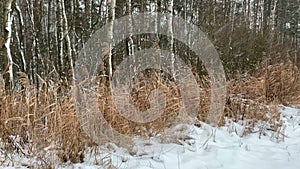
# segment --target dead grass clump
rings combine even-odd
[[[270,65],[264,68],[262,71],[265,72],[266,90],[266,97],[268,102],[277,101],[282,104],[287,106],[288,105],[299,105],[300,103],[300,72],[297,66],[296,66],[289,61],[286,61],[288,62],[271,65]]]
[[[238,71],[237,73],[237,77],[236,79],[232,79],[228,81],[228,90],[229,98],[236,97],[242,98],[244,99],[248,99],[261,103],[266,103],[266,91],[265,78],[263,77],[256,77],[246,73],[246,74],[241,75]]]
[[[150,102],[157,100],[159,96],[152,98],[152,101],[149,96],[152,90],[156,89],[160,89],[164,93],[166,97],[166,107],[163,113],[156,119],[152,121],[145,123],[141,123],[132,121],[125,118],[120,114],[113,103],[110,90],[107,86],[103,85],[99,87],[99,104],[100,110],[108,123],[112,128],[122,134],[130,136],[138,135],[145,136],[149,137],[157,134],[172,126],[178,115],[181,104],[181,100],[179,90],[175,83],[162,78],[154,71],[150,71],[152,72],[148,72],[149,76],[143,76],[138,79],[139,83],[135,84],[130,94],[130,98],[129,102],[134,105],[135,105],[138,110],[143,112],[150,108]],[[137,112],[126,112],[126,114],[134,114]],[[129,98],[119,98],[125,100]]]
[[[300,105],[300,81],[299,79],[300,71],[290,60],[286,59],[268,66],[263,66],[255,75],[245,74],[242,75],[237,72],[236,79],[229,80],[228,87],[228,94],[226,107],[224,116],[236,122],[242,120],[246,120],[249,129],[255,129],[253,128],[262,122],[267,122],[271,125],[267,129],[276,132],[281,125],[280,117],[280,113],[276,105],[281,104],[288,106]]]
[[[266,131],[277,132],[281,125],[280,113],[278,106],[278,102],[267,102],[266,99],[264,84],[264,79],[260,78],[251,77],[247,79],[243,79],[243,81],[229,81],[229,93],[228,95],[224,113],[224,117],[228,123],[230,121],[239,124],[243,126],[243,131],[236,134],[243,136],[252,133],[259,132],[260,135],[266,135]]]
[[[50,81],[42,80],[42,84],[43,88],[38,89],[34,86],[30,84],[26,74],[24,73],[18,73],[19,81],[15,87],[21,89],[14,92],[6,92],[4,87],[1,83],[0,94],[0,137],[5,144],[6,150],[10,150],[13,152],[17,150],[30,159],[34,159],[41,162],[38,164],[45,166],[53,166],[55,162],[50,159],[53,154],[57,155],[61,161],[83,162],[83,153],[85,149],[85,144],[87,140],[83,133],[79,122],[77,118],[71,91],[67,89],[63,93],[59,91],[62,86],[56,85],[51,85]],[[14,138],[18,138],[18,142],[16,142]]]

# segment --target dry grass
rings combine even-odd
[[[19,71],[19,80],[18,87],[22,88],[16,92],[12,93],[5,91],[5,86],[1,82],[0,95],[0,137],[5,144],[5,149],[8,152],[18,152],[31,159],[39,161],[39,166],[54,166],[52,158],[56,155],[61,162],[82,162],[84,158],[84,152],[87,146],[95,145],[85,134],[80,123],[76,115],[72,90],[61,85],[54,85],[49,81],[43,80],[43,88],[38,90],[30,84],[26,74]],[[113,129],[124,135],[132,136],[134,135],[153,136],[161,132],[166,128],[170,128],[176,119],[181,103],[179,91],[174,82],[168,81],[161,78],[153,71],[151,76],[143,77],[140,81],[144,82],[137,84],[133,90],[131,103],[135,105],[142,111],[148,109],[150,105],[148,98],[152,89],[160,89],[166,95],[166,108],[163,114],[157,119],[151,122],[144,124],[131,121],[126,119],[118,113],[112,101],[109,88],[104,85],[100,86],[97,90],[98,94],[99,107],[105,119]],[[18,141],[14,140],[11,136],[18,136]]]
[[[149,122],[143,123],[136,122],[125,118],[120,114],[113,103],[110,88],[104,85],[102,85],[98,88],[99,98],[98,97],[99,103],[100,111],[103,112],[103,116],[110,126],[115,130],[122,134],[130,136],[139,135],[149,137],[157,135],[159,133],[163,132],[166,128],[170,128],[175,122],[181,106],[181,99],[178,87],[176,86],[174,82],[164,79],[155,71],[147,72],[147,76],[141,76],[139,79],[139,83],[135,84],[130,95],[131,95],[129,102],[134,105],[138,110],[142,112],[148,109],[155,109],[159,107],[150,107],[150,102],[157,100],[161,100],[163,97],[160,95],[155,95],[153,101],[149,96],[153,90],[157,89],[161,90],[164,94],[166,98],[166,106],[163,112],[157,119],[153,120],[149,120]],[[136,112],[124,112],[130,116]],[[124,100],[129,98],[122,97],[118,100]],[[142,117],[144,119],[148,117]],[[152,105],[156,106],[155,104]]]
[[[83,161],[83,152],[85,148],[85,144],[86,140],[84,134],[81,130],[80,125],[75,113],[71,93],[66,92],[65,94],[58,92],[61,88],[61,86],[52,86],[47,82],[44,83],[44,89],[37,91],[34,86],[31,86],[25,73],[18,73],[19,77],[19,84],[22,89],[13,93],[6,92],[2,84],[0,88],[0,136],[6,144],[5,145],[5,149],[12,152],[16,151],[31,159],[38,161],[38,166],[52,166],[50,158],[52,158],[54,152],[58,156],[60,160],[64,162],[68,161],[77,162]],[[11,137],[15,136],[19,139],[17,140]]]
[[[242,120],[246,120],[247,122],[245,134],[253,132],[253,128],[258,125],[262,124],[262,122],[266,122],[271,125],[266,128],[261,129],[259,133],[263,134],[266,129],[276,132],[280,130],[282,123],[280,119],[280,115],[278,105],[282,104],[286,106],[295,106],[300,105],[300,70],[288,59],[280,60],[279,64],[276,62],[271,65],[266,65],[265,61],[260,70],[255,75],[245,74],[242,75],[237,73],[236,79],[230,80],[228,84],[228,90],[229,92],[224,115],[236,122]]]
[[[18,73],[19,79],[17,86],[20,89],[13,92],[6,91],[3,81],[0,78],[0,137],[5,144],[5,152],[18,152],[29,158],[39,161],[39,166],[54,166],[53,159],[56,155],[63,162],[81,162],[84,158],[84,152],[87,146],[94,145],[92,141],[86,136],[76,115],[72,90],[49,80],[42,79],[43,84],[43,88],[38,90],[31,85],[25,73]],[[241,75],[237,73],[237,77],[228,82],[228,94],[224,117],[220,124],[224,126],[226,118],[236,122],[244,121],[245,129],[243,135],[253,132],[255,127],[263,122],[270,124],[269,126],[261,125],[259,133],[264,134],[265,130],[270,130],[274,132],[279,132],[281,127],[280,115],[277,104],[280,103],[286,105],[300,105],[300,71],[290,62],[284,62],[262,67],[256,75],[245,74]],[[172,80],[159,76],[157,72],[153,71],[146,75],[139,78],[140,83],[135,84],[131,94],[130,102],[137,107],[140,111],[144,111],[150,108],[150,103],[149,96],[154,89],[159,89],[166,95],[166,108],[161,116],[155,120],[144,124],[129,120],[120,115],[112,101],[111,92],[109,88],[104,85],[97,87],[99,107],[105,119],[114,130],[122,134],[131,136],[136,135],[141,135],[149,137],[154,136],[172,126],[177,119],[178,113],[182,105],[181,95],[179,89]],[[197,80],[201,87],[200,94],[200,109],[198,118],[204,122],[209,111],[210,99],[210,90],[209,79],[204,77],[200,79],[197,75]]]

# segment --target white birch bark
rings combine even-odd
[[[12,29],[13,16],[12,13],[12,4],[13,0],[6,0],[5,3],[5,32],[5,45],[4,43],[7,58],[8,62],[8,68],[9,78],[11,85],[12,89],[13,87],[13,81],[14,77],[13,72],[13,61],[10,46],[11,43]]]
[[[72,83],[74,82],[75,74],[74,69],[73,65],[74,67],[74,62],[72,56],[72,51],[71,42],[68,30],[68,22],[65,9],[65,5],[64,0],[60,0],[61,10],[63,18],[63,35],[65,36],[63,36],[66,41],[67,55],[70,62],[70,66],[72,75]]]
[[[271,11],[271,17],[272,19],[271,24],[272,22],[271,27],[272,31],[276,30],[275,29],[276,23],[276,9],[278,0],[274,0],[274,6],[272,10]]]
[[[156,33],[157,39],[158,40],[159,39],[158,34],[158,15],[156,15],[155,24],[155,31],[157,34]],[[159,11],[158,10],[158,0],[155,0],[154,4],[155,2],[155,10],[158,14]]]
[[[85,12],[86,12],[88,23],[88,30],[86,31],[91,31],[92,27],[92,0],[86,0]]]
[[[34,8],[35,8],[33,0],[26,0],[28,13],[30,19],[31,25],[31,29],[33,36],[33,45],[31,50],[32,54],[32,58],[31,62],[33,69],[32,67],[32,71],[31,75],[33,80],[33,82],[35,82],[37,87],[39,87],[39,79],[40,79],[37,75],[40,73],[38,69],[40,67],[45,68],[45,65],[41,55],[39,44],[39,39],[37,33],[36,26],[34,18]],[[39,58],[41,62],[41,65],[38,65],[37,62]]]
[[[76,45],[78,42],[76,37],[76,33],[75,18],[76,13],[75,11],[79,9],[75,9],[76,1],[77,0],[71,0],[71,12],[72,16],[71,31],[72,32],[71,35],[71,39],[72,51],[76,58],[77,54],[78,56],[78,52],[76,46]],[[73,67],[72,65],[73,71],[75,74],[74,66]],[[73,78],[75,78],[75,77],[73,73]]]
[[[276,16],[276,9],[278,8],[276,8],[278,0],[274,0],[274,6],[272,10],[271,11],[271,32],[270,37],[269,41],[270,39],[270,43],[269,50],[271,51],[273,46],[273,44],[275,33]],[[268,52],[268,56],[267,54],[268,60],[271,59],[271,53],[272,52]]]
[[[63,71],[64,63],[64,44],[63,40],[64,38],[63,21],[62,9],[62,5],[61,1],[63,0],[59,0],[57,4],[58,10],[58,14],[57,18],[58,22],[58,33],[57,31],[58,35],[58,40],[59,54],[61,67],[61,71]]]
[[[232,4],[231,9],[232,9],[231,14],[231,30],[229,40],[229,47],[231,51],[232,46],[231,48],[232,42],[232,38],[235,26],[235,16],[236,8],[236,4],[235,2],[231,2],[231,6]]]
[[[129,31],[129,35],[128,48],[129,56],[132,60],[133,61],[133,65],[130,69],[131,76],[134,76],[136,72],[135,59],[134,53],[134,49],[133,34],[132,35],[133,30],[132,23],[133,25],[132,20],[132,4],[131,6],[132,1],[130,0],[128,0],[127,5],[128,17]]]
[[[129,18],[128,16],[129,20],[129,24],[128,22],[129,26],[129,45],[128,43],[129,47],[128,45],[129,49],[129,56],[133,56],[134,54],[133,38],[132,31],[133,27],[132,29],[132,12],[131,8],[132,8],[131,2],[133,1],[129,0],[128,1],[128,12]]]
[[[112,75],[112,50],[113,30],[113,26],[114,26],[113,22],[115,19],[115,14],[116,0],[111,0],[111,3],[109,17],[109,26],[108,39],[110,43],[109,44],[109,64],[108,62],[109,70],[109,79],[111,79]]]
[[[174,79],[175,79],[175,74],[174,65],[175,61],[174,52],[174,47],[173,30],[173,21],[172,17],[173,13],[173,7],[174,3],[173,0],[169,0],[167,9],[169,14],[168,17],[167,23],[168,25],[168,31],[170,36],[169,39],[170,41],[169,48],[171,55],[171,72]]]
[[[16,9],[19,19],[20,37],[17,30],[16,33],[16,37],[19,45],[19,49],[21,57],[23,68],[23,69],[26,73],[27,69],[27,65],[24,52],[25,48],[24,39],[24,20],[22,12],[19,6],[19,4],[17,1],[15,4]]]
[[[161,22],[160,24],[160,15],[157,15],[155,17],[155,26],[156,38],[156,42],[155,46],[156,44],[159,49],[160,46],[160,35],[159,37],[160,26]],[[156,13],[160,14],[158,13],[162,12],[160,11],[161,7],[159,1],[160,0],[155,0],[155,9]],[[160,69],[161,71],[162,69],[161,59],[160,57],[159,64]],[[161,76],[164,74],[162,73],[164,72],[160,71],[160,75]],[[160,52],[160,51],[161,50],[157,51]]]

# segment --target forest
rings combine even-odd
[[[217,126],[226,126],[229,122],[243,124],[244,129],[240,136],[244,136],[258,132],[260,136],[270,131],[272,139],[284,140],[283,125],[280,113],[280,105],[300,109],[300,0],[294,0],[1,0],[0,5],[0,76],[0,163],[8,166],[13,163],[8,154],[15,153],[29,159],[34,159],[38,164],[28,164],[30,168],[56,168],[59,161],[77,163],[84,161],[87,149],[98,153],[98,146],[112,141],[112,136],[102,133],[96,136],[94,132],[102,130],[103,126],[91,126],[85,124],[87,119],[92,120],[98,115],[88,117],[80,111],[90,106],[100,112],[103,118],[115,132],[129,137],[140,136],[147,138],[156,137],[166,129],[185,121],[179,115],[182,107],[187,106],[184,98],[198,97],[194,100],[198,107],[194,121],[187,120],[189,124],[200,127],[210,122],[210,111],[214,108],[222,113],[215,122]],[[126,74],[123,79],[130,79],[129,103],[142,112],[150,112],[161,107],[150,108],[156,102],[163,103],[159,91],[154,97],[152,91],[158,89],[162,92],[165,100],[165,109],[159,118],[144,123],[126,119],[118,110],[118,106],[113,97],[117,91],[112,91],[113,82],[120,73]],[[187,25],[198,27],[213,46],[220,60],[226,81],[226,88],[221,93],[224,105],[211,98],[218,93],[213,91],[214,80],[204,62],[191,47],[196,40],[193,32]],[[128,58],[137,61],[139,52],[153,48],[158,57],[164,50],[172,54],[167,67],[171,73],[165,73],[161,70],[148,68],[139,72],[136,65],[129,65],[124,69],[121,63]],[[89,50],[100,51],[93,57],[99,60],[92,84],[96,104],[82,91],[77,90],[76,85],[85,83],[81,76],[85,73],[77,63],[81,61],[80,57]],[[134,33],[143,23],[135,17],[141,13],[151,14],[156,33]],[[180,60],[189,67],[196,83],[196,87],[187,80],[177,80],[175,74],[181,71],[176,64]],[[125,30],[116,22],[123,18],[129,19],[124,26],[129,36],[113,44],[115,35]],[[100,35],[105,39],[97,41],[91,41],[102,27],[108,28]],[[176,18],[181,18],[185,23],[183,30],[176,30]],[[175,38],[178,32],[184,32],[187,43]],[[85,62],[90,77],[94,62]],[[181,82],[190,87],[188,91],[179,91]],[[101,43],[97,49],[86,48],[94,43]],[[172,138],[167,142],[176,143],[183,138]],[[126,147],[134,156],[137,152],[131,152],[127,142],[119,145]],[[124,113],[129,116],[133,116],[130,108]],[[165,30],[169,36],[161,34],[159,30]],[[129,100],[123,96],[117,101]],[[89,98],[83,103],[81,97]],[[146,65],[152,61],[145,60]],[[115,140],[123,140],[117,136]],[[99,54],[104,57],[96,58]],[[203,53],[208,56],[212,53]],[[107,160],[103,166],[108,165]]]

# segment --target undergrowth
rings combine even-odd
[[[64,86],[52,81],[43,80],[43,88],[37,89],[30,82],[24,72],[18,72],[18,82],[15,90],[11,91],[5,90],[4,80],[0,78],[0,158],[13,162],[12,160],[8,160],[11,152],[20,154],[30,159],[31,167],[55,167],[54,161],[69,162],[75,163],[84,161],[84,152],[87,147],[97,146],[85,133],[75,111],[73,92],[72,88]],[[243,133],[239,133],[242,136],[255,132],[260,132],[260,134],[264,134],[266,130],[276,133],[281,132],[282,123],[280,117],[278,105],[300,105],[300,70],[289,60],[282,60],[278,62],[270,64],[262,64],[260,70],[254,74],[237,72],[234,78],[228,79],[228,91],[227,100],[222,120],[220,121],[220,125],[224,125],[229,121],[237,123],[241,122],[244,127]],[[166,108],[161,116],[157,119],[151,122],[144,124],[130,121],[122,117],[117,111],[111,97],[111,92],[107,86],[103,84],[97,87],[98,97],[99,109],[111,127],[120,133],[127,135],[141,135],[149,137],[157,135],[166,128],[170,128],[176,121],[181,119],[176,119],[182,103],[179,89],[173,81],[166,78],[162,78],[156,71],[152,71],[148,76],[144,76],[139,79],[142,83],[136,84],[133,89],[131,95],[130,102],[142,111],[149,109],[150,103],[149,96],[152,90],[159,89],[163,92],[166,97]],[[209,110],[210,100],[210,89],[209,78],[197,76],[197,80],[201,89],[199,94],[200,98],[198,119],[205,122]],[[258,131],[254,128],[260,126]],[[270,125],[261,125],[266,123]]]

